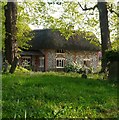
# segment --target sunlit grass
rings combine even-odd
[[[11,74],[5,75],[3,75],[3,82],[2,86],[3,92],[3,118],[117,118],[119,111],[118,107],[117,106],[117,86],[113,83],[111,83],[107,81],[92,79],[82,79],[79,74],[75,73],[68,73],[60,72],[62,73],[52,72],[43,73],[37,72],[39,73],[28,72],[30,73],[16,73],[12,75]]]

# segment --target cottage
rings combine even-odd
[[[33,39],[28,43],[33,46],[28,49],[30,50],[24,50],[21,54],[20,64],[24,67],[30,69],[31,69],[34,71],[55,71],[64,70],[65,65],[72,62],[82,65],[84,64],[84,62],[89,66],[95,69],[96,69],[97,66],[99,61],[98,53],[99,51],[99,47],[95,46],[95,45],[90,43],[87,39],[81,36],[77,35],[73,36],[75,37],[70,37],[69,40],[67,40],[61,35],[59,31],[53,31],[50,29],[45,29],[41,30],[35,30],[33,31],[34,35]]]

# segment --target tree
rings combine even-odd
[[[16,25],[17,15],[17,2],[14,0],[15,1],[11,2],[8,1],[6,6],[4,7],[5,11],[5,19],[6,17],[5,24],[6,33],[5,38],[5,59],[9,62],[7,63],[11,64],[11,67],[9,72],[12,73],[14,72],[17,64],[17,60],[18,62],[16,54],[17,50],[16,34],[17,29]]]
[[[98,0],[97,4],[93,7],[91,8],[84,7],[86,8],[84,9],[82,8],[81,4],[79,4],[80,6],[83,10],[87,10],[93,9],[94,10],[97,6],[99,13],[99,19],[100,25],[101,39],[101,46],[102,54],[102,58],[104,58],[106,50],[111,49],[110,34],[109,28],[108,15],[108,9],[112,12],[110,13],[114,12],[118,17],[119,15],[117,11],[116,13],[113,9],[112,11],[112,3],[110,8],[108,5],[110,5],[106,2],[105,1],[105,0],[102,1]],[[101,72],[104,72],[106,68],[107,64],[108,63],[104,60],[106,59],[102,59],[102,68]]]
[[[3,18],[3,36],[5,35],[5,39],[4,41],[4,36],[2,40],[3,41],[3,45],[2,47],[4,48],[2,48],[5,52],[5,58],[11,66],[10,71],[8,72],[12,73],[14,72],[17,65],[18,57],[18,47],[22,48],[26,47],[25,48],[29,46],[25,43],[32,38],[31,37],[30,35],[29,37],[29,34],[31,30],[28,26],[27,23],[29,22],[28,13],[27,15],[24,11],[24,9],[20,4],[18,5],[16,0],[12,1],[14,2],[8,2],[5,4],[4,2],[4,12],[3,10],[5,18]],[[5,27],[5,32],[4,30]],[[5,26],[4,24],[5,22]]]
[[[105,1],[103,2],[98,1],[96,5],[94,5],[94,7],[87,8],[87,7],[86,3],[84,9],[81,4],[76,2],[64,2],[66,1],[60,2],[57,1],[53,2],[47,2],[45,3],[41,0],[37,0],[34,2],[29,3],[23,2],[25,3],[21,5],[25,11],[24,13],[26,14],[27,13],[31,20],[30,20],[32,24],[42,25],[45,27],[43,28],[48,28],[59,29],[59,30],[62,34],[64,36],[68,39],[71,35],[75,34],[74,29],[79,29],[77,30],[79,34],[84,32],[87,28],[91,28],[91,24],[93,28],[98,25],[98,24],[100,20],[101,36],[101,41],[103,57],[104,55],[106,50],[111,47],[110,42],[110,36],[108,22],[108,16],[109,18],[108,11],[110,11],[118,16],[118,12],[116,12],[111,8],[113,7],[108,5]],[[98,14],[99,12],[99,21],[93,17],[88,18],[87,16],[92,16],[88,14],[96,14],[94,13]],[[102,61],[102,70],[103,72],[106,66],[106,62],[104,61]],[[19,45],[22,44],[23,39],[22,38],[19,42]],[[61,14],[56,16],[53,15],[58,13],[57,12]],[[18,34],[18,36],[21,36],[21,39],[23,34]],[[90,12],[86,12],[87,11],[91,11],[92,9],[92,13]],[[82,12],[80,8],[80,6],[83,10]],[[97,10],[98,8],[98,12],[93,11],[96,10]],[[56,7],[54,5],[55,3]],[[60,10],[60,12],[57,11]],[[20,23],[18,26],[20,25],[21,27]],[[104,18],[102,17],[105,16]],[[85,12],[83,12],[84,10]],[[85,19],[86,17],[86,21]],[[18,30],[20,30],[19,28]],[[105,26],[107,27],[104,27]]]
[[[99,14],[100,27],[101,35],[101,42],[102,46],[101,44],[102,56],[102,70],[100,71],[104,72],[106,68],[107,64],[108,63],[104,60],[106,59],[103,59],[105,55],[106,49],[107,51],[110,47],[111,49],[110,36],[109,29],[108,25],[109,27],[108,22],[108,18],[107,3],[105,2],[99,2],[98,0],[97,8],[98,6]]]
[[[5,19],[6,17],[5,24],[6,33],[5,38],[5,57],[7,61],[8,59],[9,64],[12,64],[13,61],[15,56],[15,52],[16,38],[16,29],[17,31],[16,25],[16,21],[17,17],[16,19],[17,15],[16,17],[17,13],[17,7],[16,2],[7,2],[7,5],[3,8],[5,8]]]
[[[113,12],[119,16],[119,14],[110,8],[109,7],[107,2],[104,1],[106,0],[104,0],[100,2],[100,0],[98,0],[96,5],[93,7],[87,8],[85,3],[85,7],[84,9],[78,1],[78,3],[81,8],[85,11],[90,10],[94,10],[96,8],[98,9],[99,13],[100,31],[101,33],[101,46],[102,54],[102,58],[104,58],[106,50],[111,49],[110,34],[109,28],[108,17],[108,9],[112,12]],[[102,59],[102,68],[101,72],[104,72],[106,68],[107,64],[108,63],[104,60],[106,59]],[[76,15],[78,14],[76,13],[75,8],[77,7],[75,3],[74,2],[75,6],[74,4],[72,8],[73,10],[71,11],[75,12],[71,15],[73,15],[72,18]],[[67,13],[71,12],[70,10],[72,9],[67,9],[68,11]],[[71,2],[69,6],[73,4],[73,2],[72,4]],[[70,25],[68,29],[70,29],[72,26],[70,28]],[[76,22],[76,19],[75,20]]]

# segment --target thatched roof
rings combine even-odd
[[[27,56],[37,55],[44,56],[44,54],[40,51],[22,51],[21,54],[23,57],[24,55],[26,56],[29,55]]]
[[[95,46],[97,45],[92,44],[87,40],[85,38],[78,35],[73,36],[75,37],[70,37],[69,40],[66,40],[65,37],[62,36],[59,31],[53,31],[50,29],[45,29],[41,30],[35,30],[33,31],[34,35],[33,39],[28,43],[33,46],[29,49],[31,50],[35,50],[48,49],[57,49],[72,50],[78,50],[93,51],[98,51],[99,49],[99,47]]]

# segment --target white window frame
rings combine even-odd
[[[84,60],[83,58],[83,63],[85,61],[88,67],[89,65],[90,67],[90,63],[87,62],[91,62],[91,59],[87,58],[85,58]]]
[[[39,63],[41,59],[42,60],[44,61],[45,58],[43,57],[39,57]],[[42,64],[43,65],[39,64],[39,67],[42,68],[45,66]]]
[[[56,68],[64,68],[65,64],[65,58],[56,58]],[[61,62],[60,64],[59,62],[59,66],[57,66],[57,61],[60,61],[58,62],[62,61]]]
[[[22,56],[22,61],[23,59],[22,64],[23,67],[27,67],[31,66],[31,57],[29,56]],[[23,64],[25,61],[25,60],[29,63],[25,65]],[[28,59],[30,59],[30,62],[28,62]]]

